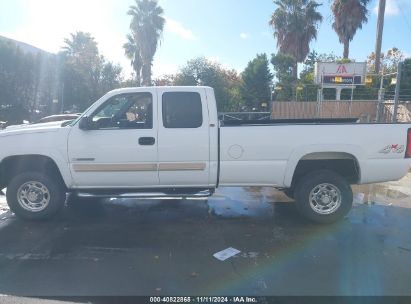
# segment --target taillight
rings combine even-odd
[[[411,158],[411,129],[408,129],[407,136],[407,146],[405,156],[405,158]]]

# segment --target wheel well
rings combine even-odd
[[[6,188],[12,178],[18,174],[23,172],[34,171],[39,172],[46,173],[54,178],[58,178],[65,187],[65,184],[60,172],[55,162],[49,157],[41,155],[22,155],[20,156],[14,156],[8,157],[2,160],[0,164],[0,189]]]
[[[306,155],[299,161],[293,175],[292,183],[291,188],[293,188],[300,177],[305,175],[310,172],[318,170],[329,170],[333,171],[337,173],[347,180],[351,184],[357,184],[360,179],[360,168],[357,159],[352,155],[347,153],[333,152],[323,152],[319,153],[314,153]]]

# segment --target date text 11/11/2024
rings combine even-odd
[[[184,296],[180,297],[150,297],[150,303],[259,303],[258,298],[254,297],[240,296],[236,296],[226,297],[222,296],[218,297],[206,296],[200,296],[194,297]]]

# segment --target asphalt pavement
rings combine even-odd
[[[164,200],[107,200],[99,207],[86,205],[79,209],[66,207],[56,219],[46,222],[26,222],[18,219],[8,210],[4,196],[0,196],[0,294],[33,297],[71,296],[236,295],[260,296],[273,295],[411,295],[411,176],[398,182],[356,187],[354,208],[343,221],[330,225],[317,225],[304,220],[296,213],[293,202],[280,192],[269,188],[223,188],[207,200],[170,199]],[[214,257],[215,253],[231,247],[241,252],[223,262]]]

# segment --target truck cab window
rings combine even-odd
[[[162,99],[162,110],[163,124],[165,128],[197,128],[201,127],[203,123],[202,108],[201,98],[199,93],[191,92],[168,92],[163,94]]]
[[[151,129],[153,125],[152,96],[150,93],[135,93],[131,94],[124,94],[112,97],[98,109],[92,117],[92,121],[94,122],[97,129]]]

